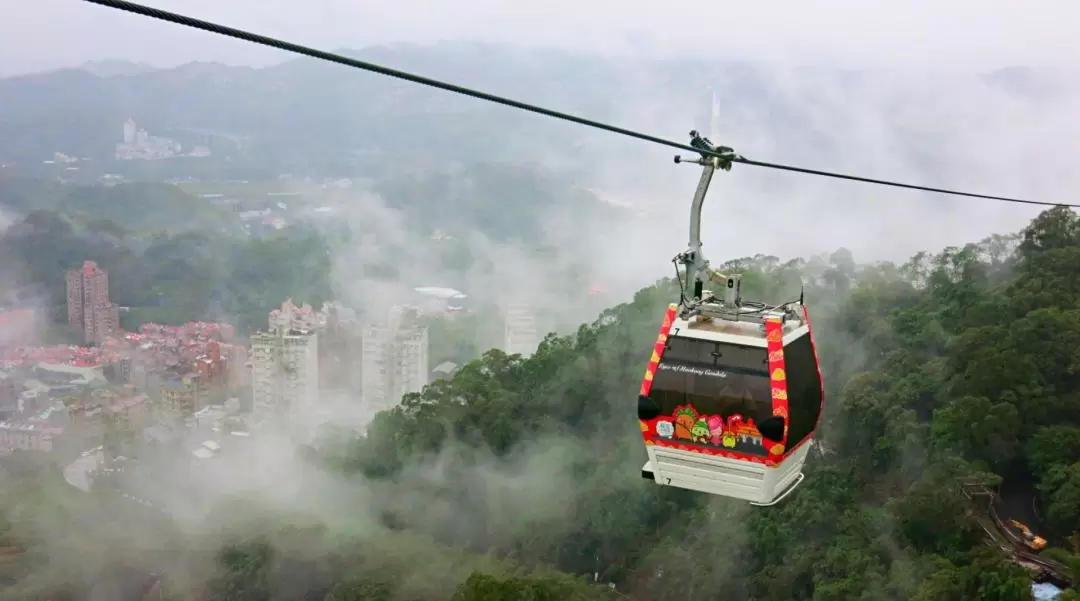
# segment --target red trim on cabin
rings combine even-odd
[[[765,325],[772,406],[772,415],[783,417],[785,421],[785,426],[783,438],[779,443],[772,444],[768,449],[770,456],[779,458],[783,456],[787,443],[789,412],[788,390],[786,376],[783,340],[783,322],[778,318],[770,318],[765,321]]]
[[[659,333],[658,337],[655,343],[652,355],[646,369],[640,391],[640,395],[647,396],[651,390],[655,373],[666,345],[668,335],[676,317],[677,309],[677,305],[670,304],[665,314]]]
[[[785,459],[793,454],[800,448],[814,437],[819,427],[824,411],[824,401],[825,393],[824,382],[819,359],[816,348],[816,343],[807,307],[803,304],[802,309],[804,321],[807,325],[811,348],[819,378],[819,382],[821,382],[821,400],[819,404],[818,416],[810,435],[798,443],[795,447],[788,449],[784,456]]]

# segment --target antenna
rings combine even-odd
[[[709,129],[709,134],[712,139],[720,139],[720,115],[719,102],[716,85],[713,85],[711,93],[710,120]]]

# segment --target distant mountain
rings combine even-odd
[[[146,63],[140,63],[124,60],[112,59],[108,60],[88,61],[80,65],[79,69],[100,77],[107,77],[136,75],[150,72],[156,69],[154,66]]]
[[[581,147],[583,130],[529,114],[401,81],[303,58],[260,69],[196,62],[172,69],[146,70],[135,64],[115,63],[0,79],[0,162],[41,161],[57,151],[100,159],[110,157],[122,134],[122,123],[130,117],[153,134],[211,142],[237,159],[293,166],[296,170],[373,155],[453,157],[462,160],[545,158],[572,165],[571,152]],[[662,98],[692,99],[696,114],[682,119],[689,126],[707,114],[707,89],[692,81],[701,81],[693,64],[676,65],[629,63],[599,58],[468,44],[442,44],[431,47],[403,46],[367,48],[349,55],[593,118],[613,119],[633,112],[627,107]]]
[[[426,160],[442,163],[493,160],[542,161],[552,166],[583,171],[596,168],[583,160],[611,150],[610,136],[590,133],[587,129],[399,80],[309,59],[299,59],[264,68],[232,67],[214,63],[193,63],[167,70],[121,61],[104,61],[72,69],[0,79],[0,163],[38,163],[58,152],[108,160],[129,116],[153,135],[167,136],[187,144],[207,144],[234,169],[253,166],[268,173],[293,172],[339,174],[370,163],[387,164]],[[773,66],[712,60],[677,59],[648,61],[597,57],[469,43],[444,43],[431,46],[398,45],[343,52],[358,58],[563,111],[681,139],[691,127],[708,127],[710,95],[717,93],[725,123],[752,128],[756,136],[780,136],[812,157],[838,143],[819,112],[845,119],[844,105],[862,102],[905,123],[912,106],[926,105],[926,96],[948,98],[951,91],[933,87],[919,73],[902,80],[886,74],[815,69],[781,69]],[[1045,76],[1026,71],[1008,70],[969,80],[1021,95],[1036,89]],[[916,156],[921,139],[909,141]],[[965,82],[949,79],[947,86],[962,86]],[[864,126],[854,121],[848,125],[857,131]]]

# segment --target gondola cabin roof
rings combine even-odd
[[[801,303],[796,302],[781,307],[756,310],[743,309],[736,313],[726,313],[718,316],[694,315],[686,319],[677,316],[668,335],[676,337],[701,339],[724,343],[767,348],[765,322],[769,319],[780,319],[783,323],[783,343],[786,345],[809,333],[809,325],[803,315]]]

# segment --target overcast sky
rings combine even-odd
[[[1080,3],[1075,0],[903,0],[816,0],[812,2],[657,2],[653,0],[544,0],[538,3],[485,0],[148,0],[145,4],[325,48],[355,47],[395,41],[485,40],[608,52],[653,54],[707,52],[714,56],[857,66],[933,66],[950,70],[981,70],[1014,65],[1076,67],[1078,24],[1080,20]],[[167,66],[195,60],[215,60],[233,64],[266,64],[285,59],[281,53],[73,0],[0,0],[0,75],[76,65],[88,60],[122,57]]]

